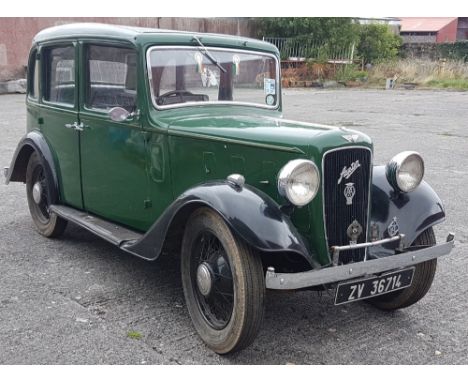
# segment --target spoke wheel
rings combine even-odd
[[[233,234],[219,214],[207,208],[200,208],[193,213],[187,224],[182,245],[181,273],[186,304],[196,330],[208,347],[220,354],[226,354],[245,348],[254,340],[262,323],[265,287],[263,268],[259,257]]]
[[[54,201],[51,200],[51,193],[49,188],[51,183],[47,177],[47,172],[38,154],[34,151],[29,160],[26,175],[26,188],[28,204],[31,216],[39,232],[46,237],[56,237],[62,234],[66,227],[67,222],[55,214],[49,211],[49,207]]]
[[[210,325],[215,329],[222,329],[226,327],[232,314],[234,303],[234,293],[233,276],[226,253],[222,245],[213,232],[206,230],[200,233],[194,244],[191,260],[191,270],[192,284],[199,308],[201,313]]]

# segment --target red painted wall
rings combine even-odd
[[[436,41],[438,43],[448,42],[452,42],[456,41],[457,34],[458,20],[457,18],[450,23],[445,26],[445,27],[438,31]]]
[[[101,17],[73,18],[33,17],[35,18],[0,18],[0,81],[25,77],[25,68],[32,39],[39,31],[47,27],[75,22],[94,22],[156,28],[218,33],[247,36],[254,36],[255,32],[253,22],[246,18],[170,18],[166,17],[140,18],[105,18]]]

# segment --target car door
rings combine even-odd
[[[82,202],[79,152],[79,131],[75,128],[78,124],[78,93],[76,64],[77,50],[76,43],[72,42],[56,43],[40,47],[41,77],[40,91],[41,95],[41,106],[37,111],[37,121],[39,128],[48,142],[53,153],[60,182],[60,195],[63,203],[79,208],[83,207]]]
[[[125,108],[129,113],[137,114],[138,106],[137,99],[137,52],[131,47],[126,45],[94,43],[84,41],[80,43],[83,78],[82,95],[80,105],[80,121],[84,127],[81,133],[81,156],[83,199],[85,209],[104,218],[141,230],[147,229],[148,203],[148,181],[146,167],[146,147],[145,136],[137,116],[132,117],[118,123],[110,119],[109,110],[115,107]]]

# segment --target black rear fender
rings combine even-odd
[[[10,182],[26,182],[26,172],[29,159],[33,152],[37,152],[38,155],[44,166],[50,186],[48,187],[50,200],[57,202],[59,195],[58,179],[51,150],[44,136],[38,131],[31,131],[21,139],[13,156],[10,166],[6,174],[6,185]]]

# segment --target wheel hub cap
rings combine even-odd
[[[40,204],[40,203],[42,199],[42,186],[40,182],[36,182],[33,187],[32,192],[33,199],[36,204]]]
[[[198,266],[197,271],[196,280],[198,288],[201,294],[206,297],[210,294],[213,285],[212,274],[209,267],[206,263],[203,263]]]

